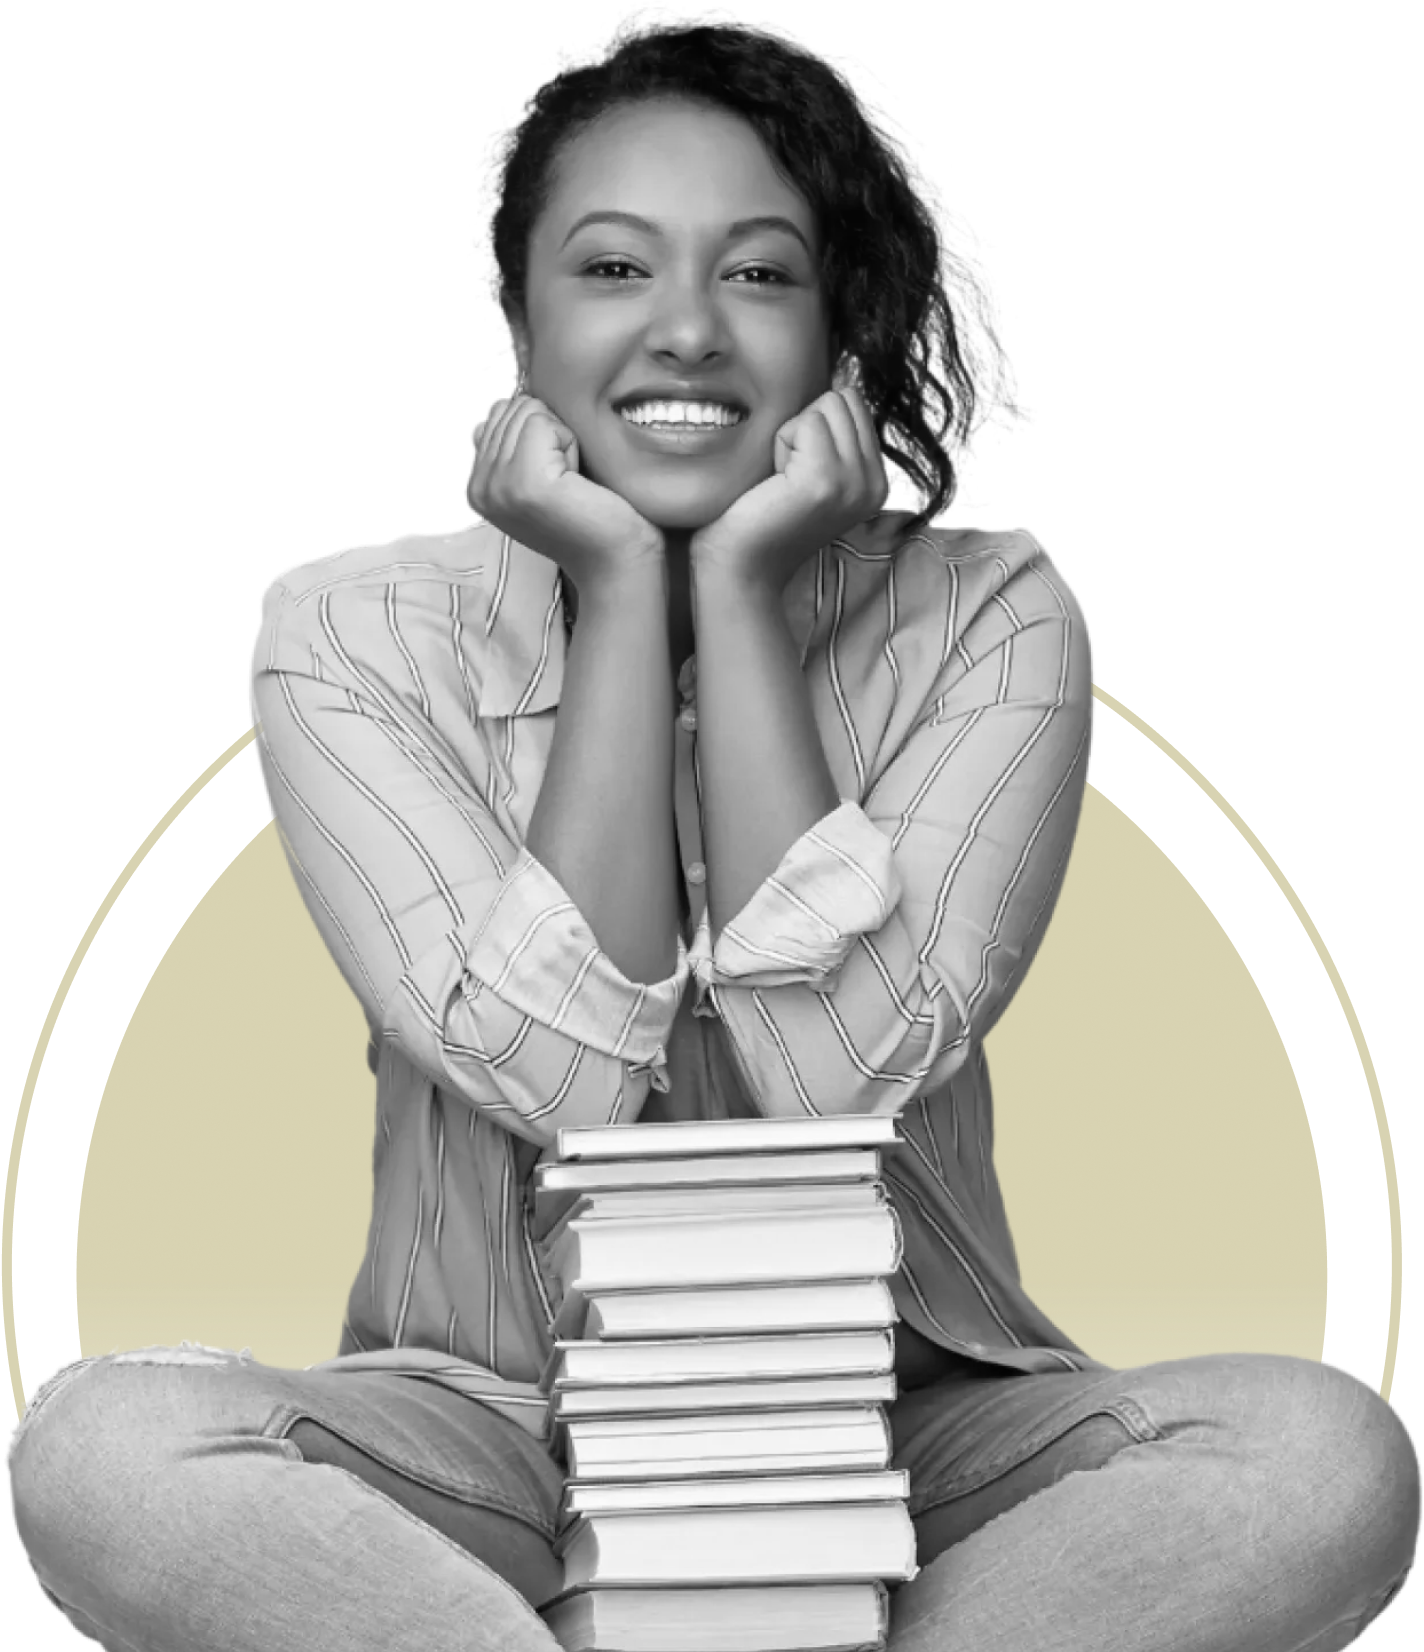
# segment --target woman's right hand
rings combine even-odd
[[[577,437],[543,402],[527,394],[496,402],[486,420],[475,430],[476,459],[466,494],[472,509],[523,545],[554,561],[582,591],[644,559],[663,556],[663,535],[620,496],[580,475]]]

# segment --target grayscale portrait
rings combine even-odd
[[[25,936],[3,1263],[14,1405],[6,1615],[31,1645],[218,1652],[608,1652],[1311,1651],[1405,1645],[1420,1502],[1402,1212],[1418,1155],[1391,1101],[1410,1072],[1399,968],[1419,897],[1385,870],[1406,855],[1410,563],[1389,539],[1404,460],[1367,411],[1400,405],[1391,357],[1411,265],[1386,181],[1402,176],[1389,9],[1347,39],[1279,7],[1163,18],[1116,6],[831,15],[791,2],[753,15],[629,14],[612,4],[488,20],[448,4],[380,18],[315,7],[225,20],[153,6],[61,39],[57,23],[24,25],[22,120],[40,160],[18,176],[16,464],[18,787],[16,934]],[[1366,249],[1378,302],[1337,267]]]

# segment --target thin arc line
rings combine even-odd
[[[154,827],[124,867],[96,911],[71,958],[45,1018],[27,1074],[16,1119],[6,1179],[3,1212],[3,1240],[0,1244],[0,1278],[3,1282],[3,1311],[6,1351],[17,1417],[23,1417],[26,1401],[19,1367],[14,1318],[12,1278],[14,1206],[23,1141],[35,1086],[55,1026],[71,986],[104,919],[146,856],[182,811],[226,765],[256,738],[255,726],[238,738],[188,787]]]
[[[1380,1389],[1381,1397],[1389,1401],[1396,1361],[1402,1298],[1402,1240],[1399,1196],[1391,1136],[1378,1079],[1361,1026],[1341,976],[1323,940],[1300,899],[1264,845],[1225,798],[1188,759],[1133,712],[1095,684],[1092,695],[1145,736],[1186,773],[1220,809],[1248,843],[1288,901],[1307,934],[1329,978],[1350,1029],[1366,1077],[1378,1129],[1386,1177],[1391,1229],[1391,1305],[1386,1357]]]
[[[1390,1132],[1378,1079],[1357,1014],[1331,955],[1300,899],[1273,858],[1239,814],[1193,764],[1145,722],[1107,692],[1093,684],[1092,695],[1150,740],[1202,789],[1242,835],[1281,890],[1308,935],[1334,989],[1353,1037],[1369,1088],[1382,1149],[1390,1209],[1392,1274],[1390,1321],[1381,1395],[1388,1402],[1396,1363],[1402,1293],[1402,1241],[1398,1185]],[[23,1088],[12,1139],[5,1188],[0,1266],[6,1351],[17,1417],[23,1417],[26,1401],[18,1363],[12,1284],[14,1205],[23,1140],[39,1072],[66,996],[104,919],[144,859],[171,824],[204,787],[256,737],[254,727],[245,732],[188,787],[135,851],[91,919],[61,980],[41,1030]]]

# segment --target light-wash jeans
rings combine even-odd
[[[559,1586],[549,1544],[561,1473],[536,1442],[483,1405],[407,1375],[274,1370],[243,1356],[188,1346],[87,1360],[62,1372],[37,1395],[15,1437],[10,1460],[18,1526],[43,1587],[82,1630],[119,1652],[553,1652],[555,1644],[529,1606]],[[1291,1358],[1241,1355],[1178,1360],[1126,1371],[1017,1376],[975,1366],[903,1395],[891,1411],[898,1465],[909,1468],[922,1572],[894,1596],[891,1646],[909,1652],[1330,1652],[1349,1643],[1399,1590],[1412,1558],[1419,1515],[1418,1463],[1403,1427],[1379,1397],[1338,1370]]]

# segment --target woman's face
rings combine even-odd
[[[665,100],[624,107],[601,117],[570,143],[556,165],[549,199],[530,236],[525,316],[512,325],[530,393],[542,400],[575,432],[585,475],[627,499],[648,520],[665,529],[696,529],[772,473],[773,437],[780,426],[830,386],[832,352],[816,222],[807,202],[779,175],[752,127],[727,111]]]

